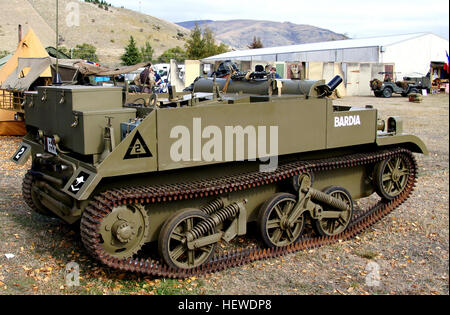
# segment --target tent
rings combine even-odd
[[[10,55],[7,55],[2,58],[0,58],[0,68],[5,64],[9,61],[8,60],[12,57],[12,54],[8,54]]]
[[[19,44],[16,51],[13,55],[0,70],[0,85],[6,80],[8,76],[12,74],[16,69],[18,65],[19,58],[30,58],[49,57],[47,52],[42,45],[40,41],[32,29],[31,28]],[[51,77],[51,71],[49,66],[41,75],[41,77]],[[25,69],[23,74],[27,75],[29,70]]]
[[[39,78],[41,73],[51,66],[51,61],[49,57],[47,58],[18,58],[18,65],[9,77],[5,80],[1,86],[1,89],[26,92],[25,91],[29,90],[30,86]],[[28,70],[28,74],[26,76],[21,74]]]
[[[50,57],[42,45],[40,41],[32,29],[31,28],[18,45],[15,53],[7,58],[2,59],[3,65],[0,64],[0,86],[9,76],[17,71],[19,64],[19,58],[33,58]],[[0,135],[13,136],[21,136],[26,134],[26,131],[24,121],[15,121],[15,112],[11,111],[3,110],[4,107],[0,99]],[[52,75],[50,67],[46,67],[39,76],[51,78]],[[30,68],[24,68],[20,75],[25,76],[30,72]],[[2,94],[9,93],[6,91],[0,91]]]
[[[79,59],[58,59],[59,68],[58,71],[60,73],[63,85],[72,84],[77,84],[79,80],[79,76],[100,76],[109,77],[129,73],[141,68],[151,65],[151,63],[146,62],[131,66],[114,68],[108,68],[101,66],[92,64],[86,61]],[[12,91],[28,91],[33,89],[33,84],[40,78],[43,71],[50,66],[53,73],[56,67],[56,58],[46,57],[43,58],[18,58],[18,65],[15,70],[10,75],[0,86],[1,89]],[[29,69],[28,74],[23,76],[24,69]]]

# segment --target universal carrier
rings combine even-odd
[[[403,133],[401,118],[378,119],[376,109],[370,106],[363,108],[335,106],[329,96],[342,80],[339,76],[327,85],[322,81],[276,80],[272,78],[256,79],[248,77],[235,79],[201,79],[196,82],[193,92],[149,97],[151,105],[139,105],[141,96],[131,96],[118,87],[89,87],[77,86],[39,87],[38,91],[26,94],[24,105],[28,133],[11,160],[22,165],[31,157],[33,165],[23,180],[23,196],[28,205],[39,214],[57,217],[70,224],[81,224],[82,241],[91,255],[110,267],[164,277],[184,277],[216,271],[250,262],[353,237],[388,214],[408,198],[416,181],[417,166],[412,152],[428,154],[424,143],[417,137]],[[256,226],[262,244],[224,252],[218,244],[230,242],[246,234],[249,222]],[[375,193],[381,197],[376,205],[365,210],[356,208],[354,200],[370,196]]]

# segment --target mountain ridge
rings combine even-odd
[[[263,20],[234,19],[236,20],[217,21],[203,20],[179,22],[176,24],[190,29],[194,28],[196,22],[203,30],[206,26],[215,33],[216,39],[234,48],[241,49],[247,49],[254,37],[260,37],[264,47],[273,47],[336,40],[349,39],[346,35],[333,32],[326,29],[304,24],[297,24],[290,22],[278,22]]]

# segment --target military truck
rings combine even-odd
[[[417,167],[413,153],[428,154],[425,144],[416,136],[405,133],[401,117],[389,117],[382,120],[373,106],[357,107],[335,105],[328,97],[343,80],[339,76],[328,84],[322,81],[241,80],[239,88],[225,94],[218,81],[212,79],[209,92],[194,92],[181,95],[172,92],[166,100],[159,98],[149,106],[129,103],[121,88],[109,87],[56,86],[38,88],[37,92],[26,93],[24,104],[28,133],[11,160],[22,165],[31,157],[33,164],[23,180],[23,196],[30,208],[43,215],[55,216],[70,224],[80,224],[82,241],[91,255],[111,268],[167,277],[184,277],[211,272],[303,249],[328,244],[353,237],[388,214],[411,195],[417,176]],[[218,243],[232,241],[247,234],[247,225],[252,222],[256,225],[263,247],[249,247],[217,253]],[[355,200],[375,194],[380,196],[378,204],[365,209],[356,208]],[[231,91],[236,82],[227,82]],[[155,244],[156,250],[144,244]]]

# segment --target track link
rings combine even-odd
[[[32,199],[31,191],[32,192],[33,175],[28,171],[25,175],[25,176],[22,183],[22,194],[26,203],[33,211],[38,212],[39,212]]]
[[[34,178],[30,171],[28,171],[25,176],[22,185],[22,194],[27,205],[35,212],[48,217],[55,217],[55,215],[49,210],[44,209],[43,206],[40,208],[34,203],[32,195],[32,187]]]
[[[306,161],[293,162],[282,165],[273,173],[250,173],[211,180],[207,180],[173,185],[141,186],[132,188],[114,189],[95,196],[83,214],[81,222],[81,235],[83,243],[91,255],[107,266],[115,269],[160,277],[175,278],[183,278],[217,272],[228,268],[244,265],[259,260],[278,257],[298,251],[311,249],[351,239],[366,230],[386,216],[408,199],[414,189],[417,178],[417,163],[412,153],[405,149],[399,148],[391,150],[350,155],[345,157]],[[340,234],[332,237],[305,237],[296,243],[289,246],[269,249],[257,247],[237,250],[215,257],[209,262],[199,267],[188,270],[170,268],[160,261],[140,258],[118,259],[110,256],[102,249],[99,229],[103,219],[117,206],[132,204],[151,204],[168,202],[180,200],[204,198],[210,196],[217,196],[236,191],[240,191],[277,182],[284,181],[296,175],[311,172],[315,173],[343,168],[349,168],[374,164],[388,158],[401,155],[407,157],[407,163],[410,170],[410,175],[405,189],[398,197],[391,201],[382,200],[372,207],[354,216],[347,230]]]

